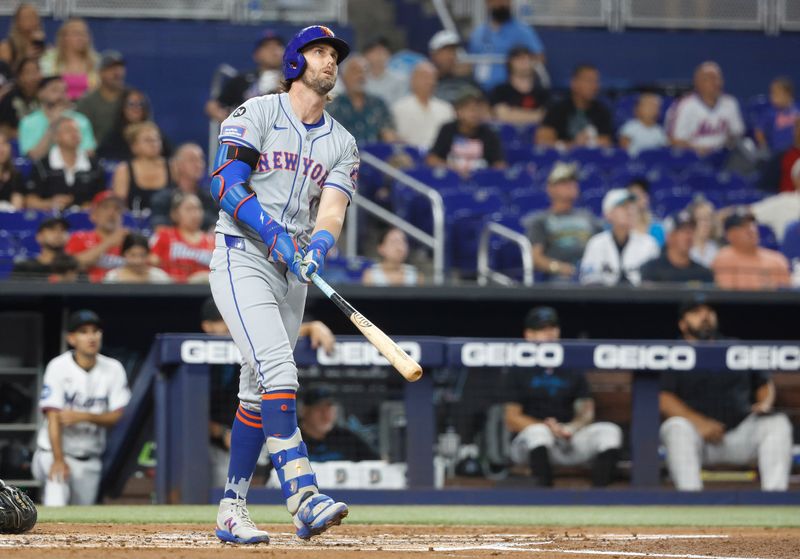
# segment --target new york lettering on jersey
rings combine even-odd
[[[326,112],[316,124],[304,124],[294,114],[287,94],[275,94],[250,99],[237,109],[221,124],[219,141],[254,148],[261,153],[257,166],[250,178],[250,186],[255,193],[262,207],[271,217],[284,225],[288,233],[296,237],[301,246],[306,244],[312,230],[316,211],[323,188],[336,188],[351,199],[356,187],[359,161],[358,151],[353,137]],[[221,213],[216,231],[228,234],[246,236],[259,243],[259,238],[244,225],[235,221],[227,213]]]

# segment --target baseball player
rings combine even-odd
[[[51,360],[45,371],[40,403],[45,419],[37,436],[37,449],[32,460],[32,471],[35,478],[44,483],[43,504],[47,506],[64,506],[68,504],[90,505],[95,503],[101,478],[102,462],[101,457],[105,449],[106,429],[117,423],[130,398],[126,373],[120,361],[99,354],[103,338],[99,316],[92,311],[82,310],[72,314],[67,321],[67,340],[72,349]]]
[[[586,464],[592,465],[592,485],[598,487],[607,486],[613,479],[622,443],[622,432],[618,425],[608,422],[594,422],[595,407],[584,372],[562,369],[537,369],[514,374],[509,380],[509,390],[513,397],[506,405],[505,418],[507,428],[515,435],[510,447],[511,457],[516,464],[530,464],[535,484],[542,486],[553,486],[551,464],[571,466]],[[555,310],[549,307],[537,307],[528,312],[525,321],[524,338],[530,342],[553,342],[560,339],[559,319]]]
[[[324,110],[329,91],[335,86],[339,63],[349,54],[349,46],[325,26],[310,26],[297,33],[286,47],[283,60],[284,93],[254,97],[241,104],[221,125],[210,191],[221,207],[211,265],[210,283],[214,300],[243,356],[239,396],[240,404],[233,424],[227,481],[217,517],[217,536],[224,541],[248,544],[270,541],[267,532],[258,530],[250,519],[245,501],[258,456],[265,440],[299,538],[307,539],[341,522],[348,512],[348,507],[319,492],[297,424],[295,400],[298,382],[293,354],[311,275],[319,270],[340,233],[346,209],[354,193],[360,159],[354,138]]]

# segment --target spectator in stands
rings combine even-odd
[[[505,422],[507,429],[515,435],[510,448],[511,459],[515,464],[529,465],[536,485],[546,487],[553,486],[552,465],[574,466],[588,464],[592,466],[592,486],[603,487],[612,483],[622,444],[622,430],[614,423],[594,421],[595,407],[584,372],[560,368],[552,369],[535,368],[531,370],[507,373],[509,399],[505,406]],[[560,337],[559,317],[552,307],[535,307],[529,311],[525,319],[524,337],[526,341],[538,343],[559,341]]]
[[[637,232],[634,228],[635,224],[635,214],[634,197],[627,189],[612,189],[603,197],[602,208],[603,214],[609,223],[611,229],[594,235],[588,242],[580,266],[580,280],[582,284],[619,285],[629,285],[638,286],[641,282],[640,268],[643,264],[659,255],[658,245],[651,236]]]
[[[576,166],[557,162],[547,178],[547,193],[551,204],[548,209],[537,212],[522,219],[533,248],[532,252],[535,270],[545,274],[545,279],[551,281],[575,279],[578,264],[583,254],[587,241],[595,234],[602,230],[602,225],[590,211],[573,207],[579,196],[579,184]]]
[[[533,52],[539,62],[544,62],[544,47],[536,32],[531,26],[512,17],[511,0],[486,0],[486,4],[489,11],[489,20],[474,29],[470,38],[469,51],[473,54],[495,56],[504,60],[513,47],[523,46]],[[485,91],[490,91],[498,85],[507,81],[506,65],[502,62],[496,63],[482,62],[475,65],[475,78]]]
[[[447,102],[454,104],[464,90],[473,89],[479,89],[480,87],[471,76],[470,66],[458,63],[458,50],[461,46],[461,42],[457,33],[447,30],[441,30],[432,36],[428,44],[429,56],[438,73],[438,79],[435,96]]]
[[[794,144],[786,151],[781,159],[781,166],[780,183],[779,188],[780,192],[793,192],[800,188],[800,117],[795,121],[794,128]]]
[[[750,205],[750,210],[760,224],[768,225],[773,231],[778,242],[783,242],[787,226],[800,218],[800,176],[797,181],[796,188],[793,192],[780,192],[775,195],[767,197]],[[798,164],[798,174],[800,175],[800,164]]]
[[[72,206],[88,207],[95,195],[106,189],[106,177],[104,169],[85,150],[81,149],[81,132],[77,123],[69,117],[62,117],[52,124],[55,145],[50,149],[48,155],[35,162],[30,176],[25,186],[25,204],[29,209],[61,211]]]
[[[724,219],[725,236],[729,244],[720,249],[711,266],[714,272],[716,284],[721,288],[755,290],[772,289],[790,286],[789,263],[781,253],[759,246],[759,235],[754,216],[747,207],[740,207]]]
[[[171,175],[168,161],[162,154],[162,142],[159,128],[155,123],[148,121],[140,123],[129,125],[124,132],[133,156],[129,160],[121,162],[115,170],[112,179],[112,188],[119,198],[126,201],[128,208],[136,212],[149,212],[153,195],[157,192],[167,188],[171,183]]]
[[[38,432],[36,449],[31,466],[33,476],[43,484],[43,503],[48,506],[93,505],[97,500],[102,471],[102,457],[106,444],[106,429],[112,427],[119,421],[130,398],[126,371],[119,361],[100,354],[103,332],[100,318],[92,311],[83,310],[73,313],[67,320],[67,342],[71,349],[50,361],[45,371],[39,406],[45,418]]]
[[[124,264],[109,271],[103,278],[103,283],[171,283],[172,281],[169,275],[158,267],[149,265],[150,248],[148,238],[136,233],[129,233],[123,241],[121,251],[124,260]]]
[[[357,55],[351,55],[342,64],[340,70],[341,80],[345,88],[345,93],[337,96],[328,106],[327,110],[333,117],[353,135],[359,146],[369,143],[378,142],[393,142],[397,140],[397,136],[390,111],[381,99],[367,93],[365,88],[366,82],[367,63],[363,56]]]
[[[214,236],[202,230],[203,208],[199,198],[194,193],[176,192],[173,196],[170,215],[175,227],[163,228],[158,231],[152,245],[152,262],[162,268],[176,283],[207,283],[211,257],[214,247]]]
[[[378,460],[379,456],[363,439],[344,426],[337,425],[339,409],[332,390],[325,386],[312,386],[300,392],[302,405],[299,411],[299,424],[303,438],[308,450],[309,459],[313,462],[321,462],[339,460],[351,461],[372,460]]]
[[[405,234],[400,228],[390,227],[383,232],[377,247],[377,252],[381,259],[379,263],[374,264],[369,268],[365,270],[362,279],[363,285],[380,286],[413,286],[423,283],[423,276],[414,266],[406,263],[408,257],[409,249],[407,238]]]
[[[399,140],[418,148],[422,151],[427,151],[432,146],[441,126],[454,119],[455,113],[451,104],[434,96],[437,78],[435,66],[426,61],[417,63],[412,73],[410,83],[411,93],[397,101],[392,107],[394,121],[397,125],[397,133]]]
[[[16,68],[14,85],[5,95],[0,98],[0,132],[7,134],[10,138],[16,138],[20,121],[26,116],[39,109],[39,99],[37,94],[41,80],[41,74],[37,60],[33,58],[26,58],[21,60]]]
[[[27,58],[32,58],[37,60],[43,55],[45,47],[45,35],[37,8],[32,4],[25,2],[19,4],[14,14],[7,38],[0,42],[0,60],[8,65],[12,69],[18,67],[21,61]]]
[[[507,66],[508,80],[494,88],[490,95],[490,101],[492,105],[495,119],[501,122],[517,125],[539,124],[544,115],[544,108],[549,98],[548,91],[540,86],[537,81],[535,65],[535,55],[527,47],[519,46],[512,49],[508,54],[506,66]]]
[[[74,256],[62,253],[55,256],[51,265],[51,272],[47,278],[48,283],[73,283],[81,279],[80,270],[80,265]]]
[[[613,145],[613,125],[612,116],[608,108],[597,99],[600,88],[600,74],[596,67],[586,64],[581,64],[574,69],[570,83],[570,94],[563,100],[548,107],[541,125],[536,132],[536,144],[547,146],[558,146],[571,147],[575,146],[606,147]]]
[[[780,154],[792,147],[794,140],[794,125],[800,118],[800,109],[795,102],[793,81],[787,77],[778,77],[770,85],[770,105],[764,112],[756,126],[754,134],[759,146],[773,154]]]
[[[93,131],[98,144],[102,143],[114,127],[117,116],[121,109],[122,100],[125,89],[126,67],[122,54],[116,51],[111,50],[102,52],[99,69],[99,86],[86,94],[77,103],[76,110],[86,116],[92,125]]]
[[[75,121],[80,129],[81,147],[85,151],[93,153],[96,148],[96,143],[90,121],[83,115],[70,109],[70,103],[66,96],[66,83],[59,77],[44,77],[40,82],[38,92],[40,108],[29,114],[20,120],[18,133],[19,147],[20,152],[31,159],[39,159],[45,156],[50,150],[54,143],[55,137],[53,124],[62,117],[67,117]]]
[[[747,466],[757,459],[762,491],[782,491],[787,490],[792,457],[792,427],[785,414],[774,412],[775,388],[767,371],[744,371],[708,372],[694,369],[690,371],[664,373],[661,380],[660,409],[665,420],[661,427],[661,439],[666,448],[666,461],[673,482],[679,491],[702,491],[701,465],[728,464]],[[682,303],[678,325],[684,340],[692,343],[719,339],[717,313],[699,296]]]
[[[715,62],[707,61],[698,66],[694,75],[694,92],[686,95],[671,109],[668,118],[668,133],[671,143],[676,147],[692,149],[701,156],[728,147],[733,147],[744,134],[745,128],[738,102],[734,97],[723,93],[723,78],[721,69]]]
[[[75,101],[85,93],[98,85],[99,79],[97,70],[99,58],[93,46],[90,30],[85,20],[78,18],[72,18],[64,22],[57,32],[56,45],[45,53],[41,60],[42,73],[46,76],[60,75],[66,84],[67,99]]]
[[[125,136],[125,132],[130,125],[148,122],[153,122],[150,101],[142,91],[132,88],[128,88],[123,95],[120,110],[116,117],[114,126],[98,149],[98,156],[111,161],[123,161],[132,157],[131,148]],[[167,158],[172,152],[169,140],[161,132],[162,148],[162,155]]]
[[[19,279],[45,279],[54,273],[54,263],[59,256],[65,254],[65,249],[69,236],[69,225],[65,218],[58,217],[50,217],[42,220],[37,227],[36,241],[40,248],[40,252],[30,259],[16,262],[12,270],[12,278]]]
[[[16,168],[13,161],[11,145],[8,136],[0,130],[0,211],[7,210],[18,210],[22,209],[24,205],[23,184],[21,173]]]
[[[155,193],[151,200],[151,212],[150,223],[154,228],[173,225],[170,217],[172,200],[175,192],[181,192],[197,195],[203,205],[203,214],[202,229],[208,231],[214,227],[218,218],[219,206],[210,193],[206,182],[208,175],[204,152],[199,145],[192,143],[184,143],[177,148],[171,160],[171,166],[172,186]]]
[[[456,103],[456,120],[442,126],[434,144],[426,158],[427,164],[434,167],[448,167],[466,178],[476,170],[484,168],[504,169],[506,164],[500,140],[496,133],[485,123],[486,100],[479,90],[464,90]]]
[[[662,101],[659,95],[652,93],[643,93],[638,98],[633,119],[627,121],[619,131],[619,146],[627,151],[631,157],[637,157],[640,152],[667,146],[669,142],[664,130],[658,122]]]
[[[386,105],[390,107],[408,92],[408,79],[388,67],[392,54],[388,40],[382,36],[366,44],[362,52],[367,64],[367,72],[365,88],[366,93],[380,98]]]
[[[703,195],[698,195],[687,208],[690,213],[695,224],[695,230],[692,248],[690,252],[690,258],[709,269],[719,250],[719,244],[717,241],[717,224],[714,217],[714,206]]]
[[[663,226],[653,215],[650,204],[649,183],[645,178],[637,177],[631,181],[627,188],[630,193],[634,195],[635,199],[636,219],[635,229],[640,233],[647,234],[651,236],[655,239],[659,246],[663,246],[665,239],[665,234]]]
[[[106,190],[96,195],[93,200],[89,216],[96,229],[89,231],[77,231],[72,234],[65,248],[66,252],[74,256],[88,275],[91,282],[100,282],[108,271],[124,264],[124,260],[121,255],[121,245],[129,231],[123,226],[122,217],[125,206],[123,201],[110,190]]]
[[[641,269],[642,283],[659,283],[663,282],[682,283],[713,284],[714,278],[712,272],[707,268],[697,263],[691,258],[690,253],[694,236],[695,224],[689,210],[681,210],[673,215],[668,222],[669,230],[667,234],[665,246],[660,256],[644,264]]]
[[[206,105],[206,113],[211,119],[221,122],[226,119],[231,112],[249,98],[276,92],[280,89],[280,84],[282,77],[282,65],[285,43],[281,36],[272,30],[268,29],[263,31],[255,43],[252,58],[256,65],[255,69],[241,73],[226,82],[217,98],[208,101]]]

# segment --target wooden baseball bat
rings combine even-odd
[[[359,312],[340,295],[319,275],[313,274],[311,278],[313,283],[341,310],[362,333],[372,345],[376,347],[395,369],[409,382],[417,381],[422,375],[422,367],[414,360],[388,336]]]

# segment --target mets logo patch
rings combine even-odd
[[[334,37],[335,36],[332,30],[329,28],[325,26],[318,26],[321,31],[326,35],[330,37]]]

